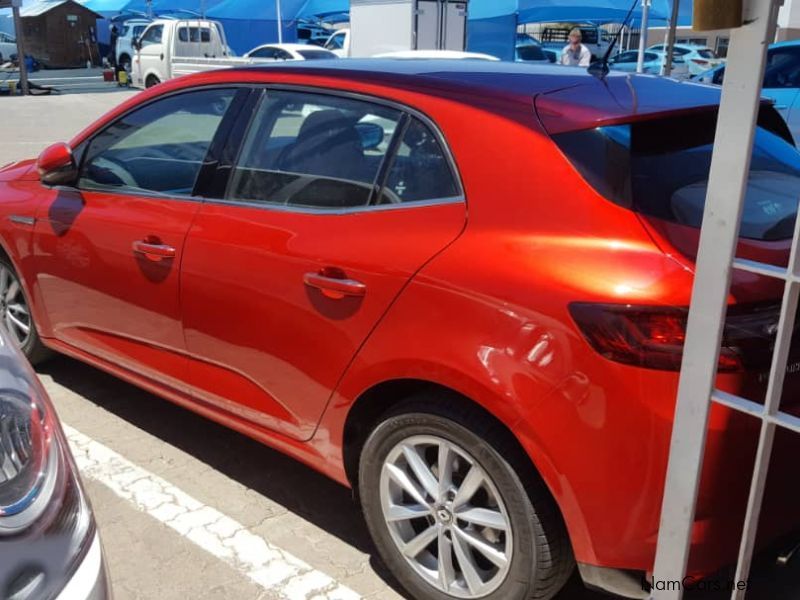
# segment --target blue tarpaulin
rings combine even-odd
[[[470,16],[468,24],[468,50],[494,55],[504,60],[513,60],[517,28],[519,24],[538,22],[575,22],[622,23],[633,5],[631,0],[473,0],[470,4]],[[650,13],[651,20],[666,22],[671,9],[670,0],[654,0]],[[641,5],[638,1],[631,18],[637,22],[641,17]],[[691,1],[684,1],[688,8],[689,21],[691,19]]]

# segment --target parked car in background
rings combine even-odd
[[[301,61],[214,71],[177,79],[134,96],[73,139],[50,147],[38,159],[0,170],[0,243],[17,286],[4,310],[32,359],[49,349],[73,356],[279,449],[355,490],[379,553],[409,597],[425,600],[462,599],[544,600],[554,598],[577,564],[584,582],[634,599],[648,596],[641,583],[652,572],[686,326],[720,95],[713,87],[613,72],[601,80],[580,69],[468,60]],[[739,528],[751,485],[738,469],[755,455],[761,425],[742,413],[716,405],[710,417],[688,574],[701,578],[736,560]],[[800,157],[780,116],[766,103],[759,118],[738,253],[741,258],[788,262],[800,187]],[[733,277],[716,386],[727,392],[762,399],[784,288],[766,277],[736,271]],[[765,499],[760,534],[764,543],[800,525],[793,488],[800,441],[791,437],[769,467],[776,493]],[[800,372],[786,373],[786,397],[797,409]]]
[[[332,52],[338,56],[344,58],[349,56],[351,44],[350,40],[351,36],[349,27],[338,30],[330,35],[324,45],[324,48]]]
[[[724,59],[718,58],[715,52],[711,48],[690,44],[675,43],[674,50],[675,55],[680,56],[688,66],[688,71],[691,76],[697,75],[725,63]],[[649,47],[648,51],[665,53],[665,44],[659,44]]]
[[[471,60],[494,61],[500,61],[497,57],[481,53],[452,51],[448,50],[409,50],[378,54],[372,58],[393,59],[404,59],[455,60]]]
[[[763,96],[772,100],[776,109],[785,120],[795,140],[800,140],[800,40],[794,40],[771,45],[768,50],[762,93]],[[716,85],[722,85],[726,67],[722,65],[694,77],[696,81]]]
[[[295,60],[313,60],[336,59],[337,55],[323,48],[305,44],[266,44],[251,50],[244,55],[244,58],[257,59],[260,61]]]
[[[117,64],[130,72],[132,67],[132,60],[136,52],[134,45],[134,41],[138,39],[147,27],[152,21],[152,19],[129,19],[117,25],[119,31],[116,43],[115,54]]]
[[[4,32],[0,32],[0,64],[10,61],[17,55],[17,46],[16,39],[12,36]]]
[[[148,88],[178,76],[209,69],[242,64],[248,60],[232,60],[222,25],[215,21],[195,19],[158,19],[151,22],[134,42],[135,54],[132,67],[133,85]]]
[[[102,550],[93,515],[65,437],[50,399],[20,349],[26,350],[33,361],[44,356],[40,353],[29,354],[36,335],[31,332],[32,323],[23,309],[27,292],[15,274],[9,258],[5,254],[0,260],[0,292],[6,300],[2,304],[2,325],[0,329],[0,470],[0,595],[6,599],[105,600],[110,597]],[[16,169],[12,167],[1,176],[5,178]]]
[[[610,69],[632,73],[637,72],[638,60],[638,51],[634,50],[630,50],[619,54],[609,60]],[[658,51],[646,51],[644,55],[643,73],[652,74],[660,74],[666,62],[666,53]],[[689,69],[683,57],[677,54],[673,54],[672,71],[671,76],[678,79],[684,79],[689,77]]]

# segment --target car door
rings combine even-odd
[[[186,234],[200,205],[192,191],[210,145],[237,90],[228,88],[180,93],[161,98],[128,113],[100,131],[75,152],[83,155],[77,187],[45,189],[46,200],[39,207],[34,228],[34,271],[55,339],[65,344],[151,378],[177,387],[185,372],[185,350],[180,307],[179,268]]]
[[[232,170],[221,164],[220,177],[229,176],[223,198],[204,202],[188,235],[181,272],[185,335],[190,359],[188,382],[199,399],[216,405],[257,424],[299,439],[310,438],[334,387],[363,342],[415,272],[459,235],[465,225],[466,213],[461,188],[442,139],[429,121],[380,102],[336,95],[285,90],[265,91]]]

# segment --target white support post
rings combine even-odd
[[[644,60],[647,44],[649,21],[649,13],[651,4],[651,0],[642,0],[642,15],[638,53],[636,73],[642,73],[644,69]]]
[[[747,184],[767,48],[774,30],[780,0],[745,0],[745,26],[732,31],[715,140],[698,256],[674,421],[653,578],[654,582],[681,582],[686,573],[703,459],[711,395],[714,387],[732,269]],[[683,596],[682,586],[656,586],[652,595],[653,600],[680,600]]]
[[[276,11],[277,31],[278,43],[281,44],[283,43],[282,18],[281,4],[281,0],[275,0],[276,4]]]

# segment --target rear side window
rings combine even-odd
[[[211,37],[209,28],[192,26],[194,27],[180,27],[178,30],[179,41],[186,43],[210,42]]]
[[[449,162],[441,145],[430,129],[417,119],[413,118],[404,133],[403,138],[388,174],[385,186],[380,198],[381,204],[418,202],[452,198],[460,196],[460,192],[452,173]]]
[[[588,183],[609,200],[643,214],[687,226],[700,228],[708,182],[716,121],[715,113],[703,113],[559,134],[553,138]],[[770,113],[763,113],[756,135],[740,235],[746,238],[768,241],[788,239],[792,237],[800,195],[800,154],[786,138],[787,133],[772,126]]]
[[[523,61],[543,61],[547,59],[541,47],[536,45],[518,46],[517,51],[519,59]]]
[[[229,199],[277,205],[334,209],[366,206],[372,195],[392,138],[400,123],[401,111],[363,101],[320,94],[275,91],[269,93],[262,103],[247,135],[240,158],[231,178],[227,195]]]

